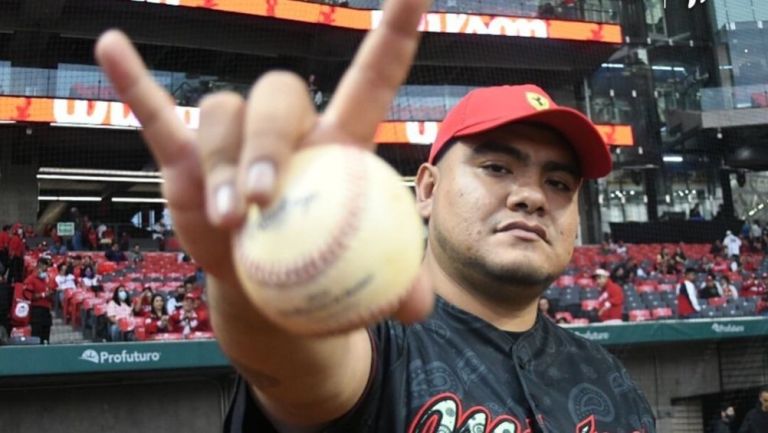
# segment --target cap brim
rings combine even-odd
[[[473,125],[456,133],[453,137],[459,137],[483,132],[506,124],[527,121],[531,121],[546,125],[559,132],[571,145],[579,159],[582,177],[589,179],[595,179],[603,177],[610,173],[612,166],[611,154],[602,136],[589,119],[578,111],[567,107],[559,107],[540,111],[524,116],[515,116],[501,117]]]

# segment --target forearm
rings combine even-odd
[[[220,290],[225,290],[211,277],[209,292],[209,301],[211,309],[211,321],[220,345],[246,380],[252,385],[255,394],[268,413],[278,420],[294,425],[315,425],[332,420],[344,414],[356,403],[363,392],[370,372],[372,351],[368,333],[363,329],[346,334],[322,338],[298,337],[280,329],[258,313],[244,296],[230,293],[220,297]]]

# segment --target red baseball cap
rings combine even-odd
[[[600,178],[610,173],[612,166],[611,154],[602,136],[588,118],[574,109],[558,106],[547,93],[537,86],[528,84],[527,85],[485,87],[473,90],[461,99],[446,116],[441,125],[436,139],[431,148],[428,162],[432,164],[438,154],[451,139],[484,132],[512,122],[527,121],[543,124],[557,131],[567,139],[572,146],[580,162],[582,177],[590,179]]]

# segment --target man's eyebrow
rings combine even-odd
[[[572,164],[553,161],[548,161],[543,165],[542,170],[545,172],[564,172],[572,176],[577,180],[581,179],[581,170],[576,166]]]
[[[497,153],[506,155],[526,165],[531,164],[531,157],[530,155],[511,145],[492,140],[488,140],[479,144],[472,149],[473,154],[480,155],[490,153]],[[574,164],[555,161],[548,161],[542,167],[543,172],[564,172],[572,176],[577,180],[582,178],[580,167]]]
[[[529,164],[531,160],[531,156],[530,155],[511,145],[505,144],[492,140],[488,140],[479,144],[473,148],[472,152],[477,155],[492,153],[498,153],[506,155],[515,159],[524,164]]]

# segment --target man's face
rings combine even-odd
[[[437,167],[432,195],[420,205],[422,216],[429,218],[430,244],[441,267],[456,277],[476,285],[525,286],[541,290],[563,272],[571,257],[579,223],[578,194],[581,183],[577,161],[569,145],[549,130],[531,125],[515,124],[460,139],[445,152]]]
[[[768,392],[761,392],[759,396],[759,402],[760,400],[761,407],[764,412],[768,412]]]
[[[605,286],[608,280],[608,277],[601,275],[600,275],[596,277],[596,282],[598,286],[602,288],[603,287]]]
[[[730,421],[735,415],[735,411],[733,407],[732,406],[728,406],[725,411],[723,411],[724,418],[725,418]]]

